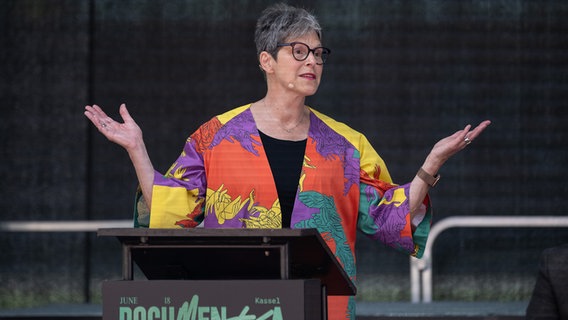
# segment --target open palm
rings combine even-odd
[[[142,140],[142,131],[130,115],[124,103],[118,108],[123,121],[122,123],[116,121],[107,115],[98,105],[88,106],[85,107],[85,115],[107,139],[123,147],[128,150],[137,146]]]

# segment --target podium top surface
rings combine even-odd
[[[216,239],[228,241],[255,240],[262,239],[266,237],[274,237],[274,239],[288,239],[300,237],[305,237],[320,236],[316,229],[248,229],[244,228],[222,229],[193,228],[183,229],[166,229],[144,228],[110,228],[106,229],[98,229],[97,236],[110,236],[125,240],[127,239],[134,240],[141,237],[151,238],[158,241],[161,239],[174,238],[189,240],[194,239]]]
[[[130,248],[132,258],[149,279],[212,279],[228,271],[238,272],[227,276],[244,277],[243,272],[257,276],[264,276],[268,278],[281,275],[277,269],[282,267],[281,259],[283,255],[286,261],[290,279],[308,279],[319,278],[326,287],[329,295],[355,295],[356,288],[319,233],[316,229],[207,229],[203,228],[181,229],[115,228],[111,229],[99,229],[97,235],[105,237],[116,237],[123,245]]]

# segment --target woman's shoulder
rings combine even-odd
[[[201,131],[205,131],[210,132],[217,131],[223,127],[232,120],[244,114],[250,108],[251,104],[240,106],[229,110],[222,113],[214,116],[207,121],[201,124],[193,135]]]
[[[312,108],[309,108],[315,116],[327,126],[338,134],[344,137],[352,143],[352,144],[357,145],[362,141],[366,141],[364,134],[353,128],[349,125],[343,122],[337,120],[327,115]]]
[[[207,121],[201,124],[194,133],[189,137],[195,139],[195,136],[203,134],[203,132],[207,132],[208,135],[214,134],[227,124],[229,122],[245,112],[245,111],[249,110],[251,104],[247,104],[242,106],[231,109],[223,113],[214,116]]]
[[[232,109],[225,112],[214,117],[216,119],[222,124],[224,124],[228,122],[232,119],[236,117],[246,111],[250,109],[251,103],[244,105]]]

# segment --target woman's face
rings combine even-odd
[[[274,74],[278,85],[285,90],[291,91],[304,96],[309,96],[315,94],[319,86],[323,70],[323,65],[319,64],[313,52],[309,52],[307,58],[302,61],[298,61],[294,56],[293,50],[298,51],[303,49],[300,44],[293,48],[289,45],[281,47],[277,54],[277,59],[275,62]],[[314,32],[298,38],[287,39],[286,43],[300,42],[306,45],[311,49],[313,49],[321,46],[321,43],[316,33]]]

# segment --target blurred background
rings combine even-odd
[[[566,216],[567,201],[568,75],[568,1],[491,0],[467,1],[435,0],[286,1],[313,11],[324,28],[323,43],[333,50],[318,93],[307,100],[309,105],[364,133],[385,160],[396,183],[409,182],[436,141],[466,126],[489,118],[493,123],[481,137],[441,168],[442,181],[430,192],[435,212],[434,223],[451,216]],[[275,1],[245,0],[149,0],[143,1],[83,0],[1,0],[0,7],[0,212],[2,222],[131,219],[137,180],[126,152],[101,136],[83,115],[84,105],[97,103],[118,120],[118,105],[124,102],[142,129],[155,168],[163,172],[176,160],[187,137],[202,123],[222,111],[261,99],[266,88],[257,64],[253,36],[256,19],[264,8]],[[101,281],[120,279],[120,248],[118,240],[97,237],[95,233],[1,232],[0,237],[0,309],[30,307],[53,303],[101,303]],[[527,301],[535,282],[539,255],[545,248],[568,242],[568,228],[455,228],[440,234],[433,248],[433,300],[478,301]],[[358,241],[359,301],[410,301],[409,258],[361,236]]]

